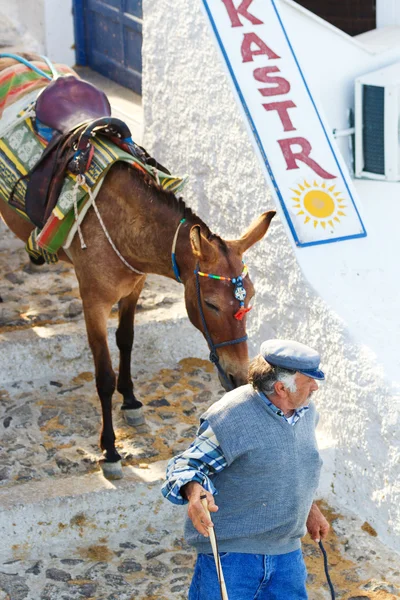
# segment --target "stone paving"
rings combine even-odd
[[[24,482],[93,472],[98,469],[99,447],[100,407],[91,372],[83,372],[69,380],[63,380],[14,382],[0,390],[0,421],[2,428],[0,451],[0,486],[4,487]],[[115,394],[114,411],[114,421],[118,448],[126,465],[137,465],[167,459],[186,446],[196,431],[197,415],[208,407],[216,396],[212,391],[220,389],[210,364],[199,359],[185,359],[174,369],[164,369],[151,377],[144,371],[135,378],[136,396],[145,402],[146,425],[133,429],[124,422],[119,406],[121,401],[119,395]]]
[[[179,537],[171,537],[167,522],[164,530],[155,532],[149,525],[148,535],[138,539],[121,531],[119,544],[111,545],[103,537],[96,546],[82,547],[79,553],[64,554],[60,556],[55,553],[39,560],[16,559],[0,566],[0,600],[75,600],[87,598],[91,600],[184,600],[187,596],[193,565],[193,557],[190,550]],[[352,536],[345,535],[333,536],[326,545],[331,565],[331,574],[337,597],[343,600],[394,600],[399,597],[399,588],[392,581],[400,576],[393,561],[390,566],[390,557],[377,554],[382,550],[377,542],[377,552],[373,556],[367,534],[357,530],[352,523]],[[327,600],[329,596],[323,574],[322,559],[314,543],[305,539],[303,547],[309,572],[309,600]],[[383,567],[373,563],[383,557],[388,561],[386,566],[388,578],[382,576]],[[333,520],[333,527],[337,527],[336,516]]]
[[[124,527],[97,538],[95,543],[85,544],[89,530],[94,531],[97,524],[88,522],[83,512],[67,522],[60,522],[60,539],[65,528],[75,529],[83,543],[68,550],[63,546],[45,549],[36,558],[22,546],[13,547],[11,540],[1,540],[9,549],[10,558],[0,564],[0,600],[134,600],[182,600],[186,598],[193,564],[193,555],[182,539],[182,521],[185,509],[170,507],[159,495],[161,479],[142,487],[140,501],[143,507],[148,503],[147,520],[135,523],[134,514]],[[55,370],[51,378],[26,380],[21,364],[13,379],[0,388],[0,491],[23,489],[31,484],[47,482],[51,488],[73,476],[85,477],[98,471],[100,413],[91,363],[84,363],[81,372],[63,376]],[[126,466],[131,465],[147,471],[159,466],[164,470],[167,459],[190,443],[200,414],[222,393],[211,364],[198,358],[187,358],[167,368],[135,371],[135,383],[138,396],[145,404],[146,425],[135,429],[128,427],[122,419],[119,409],[120,398],[115,394],[114,415],[118,445]],[[0,226],[0,270],[2,274],[0,314],[0,333],[24,332],[39,324],[49,326],[61,322],[84,328],[76,279],[70,266],[60,263],[36,273],[27,268],[26,256],[19,242]],[[322,503],[322,508],[332,524],[332,532],[326,544],[337,597],[346,600],[393,600],[400,597],[400,565],[398,556],[382,545],[371,527],[350,514],[341,514]],[[148,313],[149,318],[161,308],[167,311],[182,305],[181,288],[172,282],[151,278],[141,298],[140,310]],[[329,600],[321,556],[317,546],[306,537],[303,546],[309,573],[309,600]],[[173,521],[171,509],[178,517]]]

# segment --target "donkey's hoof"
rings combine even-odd
[[[120,460],[116,462],[108,462],[104,460],[100,460],[100,464],[104,477],[108,480],[115,480],[123,478],[123,472]]]
[[[31,260],[24,266],[23,271],[29,274],[39,273],[43,273],[42,263],[35,263]]]
[[[123,409],[122,411],[123,417],[127,424],[131,426],[136,427],[145,423],[143,407],[140,407],[136,409]]]

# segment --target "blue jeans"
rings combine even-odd
[[[279,555],[269,555],[234,553],[221,553],[220,558],[229,600],[307,600],[308,596],[305,585],[307,574],[301,550]],[[189,593],[188,600],[221,600],[220,591],[214,559],[212,554],[199,554],[197,560]]]

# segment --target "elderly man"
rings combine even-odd
[[[306,571],[301,550],[301,538],[307,529],[316,542],[326,537],[330,526],[313,501],[322,464],[315,439],[315,427],[319,418],[310,396],[319,388],[316,380],[324,380],[324,373],[319,369],[320,357],[314,349],[296,342],[285,340],[268,340],[261,345],[260,354],[250,363],[248,384],[226,394],[203,414],[196,439],[187,450],[170,461],[167,471],[167,479],[161,493],[172,502],[178,504],[189,503],[184,537],[198,552],[195,570],[189,593],[189,600],[218,600],[220,593],[216,570],[206,529],[213,525],[202,506],[199,495],[206,494],[209,509],[212,513],[229,600],[307,600]],[[218,508],[214,501],[214,494],[218,494]]]

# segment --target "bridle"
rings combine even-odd
[[[210,352],[209,359],[216,367],[221,377],[227,385],[228,389],[232,390],[233,386],[227,375],[221,365],[218,354],[217,349],[220,348],[241,343],[247,341],[248,335],[236,339],[215,344],[213,341],[208,328],[203,309],[200,290],[200,276],[218,280],[222,280],[231,281],[234,286],[234,296],[241,303],[238,312],[233,316],[241,321],[244,315],[251,308],[244,308],[244,300],[246,296],[246,291],[242,284],[242,280],[247,274],[247,268],[245,265],[241,275],[232,278],[204,273],[200,271],[199,261],[194,271],[196,282],[196,292],[198,308],[201,319],[203,330]],[[178,282],[183,283],[180,274],[176,259],[176,246],[179,232],[181,225],[187,221],[181,218],[174,236],[172,247],[171,258],[173,270],[175,277]]]
[[[196,268],[194,272],[196,277],[196,291],[198,307],[202,323],[204,333],[210,352],[209,359],[216,367],[221,376],[228,385],[229,390],[233,390],[233,386],[220,363],[217,351],[218,348],[234,345],[247,341],[248,335],[232,340],[215,344],[209,332],[205,318],[201,300],[200,289],[200,278],[199,263],[197,263]]]

